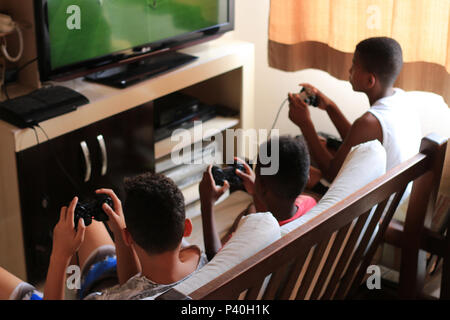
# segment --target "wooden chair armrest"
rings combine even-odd
[[[403,240],[404,223],[396,219],[392,219],[385,233],[384,238],[385,242],[396,247],[402,248],[403,247],[402,238]]]
[[[420,245],[420,249],[424,250],[432,254],[438,255],[442,258],[445,253],[445,237],[437,232],[432,231],[428,228],[424,228],[424,232],[421,241]],[[404,232],[404,224],[400,220],[392,219],[385,234],[384,238],[385,242],[396,247],[401,248],[408,244],[403,243]]]

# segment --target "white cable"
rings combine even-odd
[[[15,29],[18,35],[19,41],[19,51],[16,57],[11,57],[8,52],[6,47],[6,40],[4,40],[4,42],[1,46],[1,50],[5,58],[11,62],[17,62],[22,56],[24,47],[23,40],[23,35],[18,25],[17,26],[16,24]]]

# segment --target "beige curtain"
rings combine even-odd
[[[270,9],[269,38],[269,63],[271,67],[287,71],[294,71],[307,68],[323,69],[339,79],[348,79],[348,74],[354,49],[358,42],[366,38],[376,36],[388,36],[397,40],[401,45],[403,50],[405,65],[396,85],[407,90],[418,90],[431,91],[441,95],[450,103],[450,0],[271,0]]]

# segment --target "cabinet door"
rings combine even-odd
[[[52,231],[59,218],[60,208],[68,204],[74,196],[78,196],[81,201],[93,197],[95,190],[101,187],[112,188],[123,199],[123,181],[124,177],[147,171],[154,171],[153,112],[151,103],[132,109],[49,141],[43,142],[36,146],[18,153],[17,158],[23,229],[28,279],[33,282],[38,282],[45,279],[48,266],[52,243]]]
[[[120,198],[124,198],[123,189],[123,178],[148,171],[154,172],[154,151],[153,128],[153,107],[152,103],[148,103],[99,122],[92,125],[88,128],[89,132],[84,135],[91,137],[92,143],[92,151],[94,155],[93,166],[93,180],[92,184],[96,188],[106,187],[111,188],[118,194]]]

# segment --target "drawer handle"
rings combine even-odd
[[[102,160],[101,175],[104,176],[107,172],[108,165],[107,154],[106,146],[104,137],[102,136],[104,135],[98,135],[97,138],[101,151],[102,156]]]
[[[84,141],[83,140],[80,144],[81,148],[84,158],[86,166],[85,174],[84,178],[84,182],[88,182],[90,180],[91,172],[91,165],[90,154],[88,146],[86,142]]]

